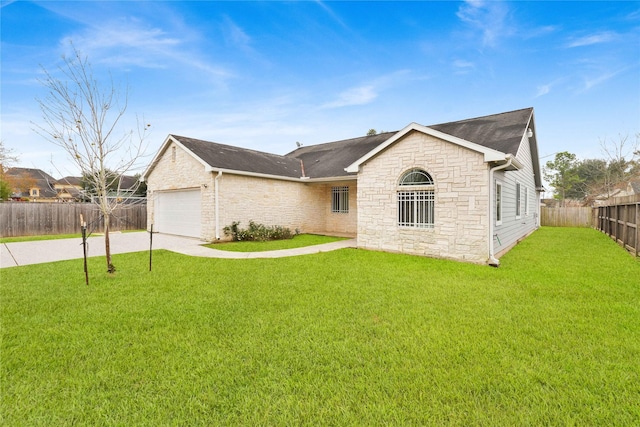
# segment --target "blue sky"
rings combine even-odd
[[[640,132],[640,1],[629,2],[448,2],[343,2],[339,1],[263,2],[152,1],[14,2],[1,0],[1,139],[20,156],[19,166],[41,168],[56,177],[79,174],[63,152],[33,131],[33,123],[43,124],[36,99],[45,96],[41,67],[54,72],[61,62],[61,55],[69,52],[69,40],[88,57],[98,76],[130,86],[126,128],[134,126],[137,114],[153,126],[149,141],[149,161],[169,133],[281,154],[294,150],[298,141],[306,145],[360,136],[370,129],[399,130],[411,122],[429,125],[534,106],[540,154],[544,163],[557,151],[570,151],[582,158],[604,157],[598,142]]]

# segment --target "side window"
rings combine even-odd
[[[496,180],[495,187],[495,219],[496,225],[502,225],[502,183],[497,181]]]
[[[516,183],[515,201],[516,205],[516,219],[522,218],[521,217],[522,203],[521,184],[517,182]]]
[[[332,202],[331,211],[335,213],[349,213],[349,186],[341,186],[339,187],[332,187]]]

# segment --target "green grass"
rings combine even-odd
[[[81,260],[3,269],[0,290],[2,332],[0,425],[106,425],[548,425],[631,426],[640,424],[640,264],[602,233],[588,229],[542,228],[503,257],[500,269],[418,257],[351,249],[290,258],[239,260],[192,258],[164,251],[154,253],[154,271],[148,272],[147,253],[114,256],[118,271],[112,278],[105,274],[102,258],[90,258],[91,286],[85,286]]]
[[[26,242],[28,241],[51,240],[65,239],[72,238],[81,238],[81,233],[77,233],[73,234],[66,234],[46,235],[30,236],[8,237],[0,237],[0,243]],[[125,230],[121,231],[117,231],[117,233],[126,233],[143,231],[145,230]],[[92,235],[102,234],[97,232]]]
[[[81,238],[81,233],[77,233],[75,234],[68,234],[46,235],[31,236],[9,237],[4,237],[0,238],[0,243],[26,242],[28,241],[51,240],[63,239],[74,238]]]
[[[239,252],[257,252],[296,248],[321,244],[328,243],[346,239],[341,237],[307,234],[301,234],[295,236],[291,239],[267,241],[245,241],[237,242],[215,243],[203,246],[215,249]]]

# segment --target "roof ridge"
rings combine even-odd
[[[384,131],[386,132],[381,132],[374,135],[364,135],[356,137],[325,142],[309,145],[307,146],[303,145],[284,155],[284,157],[289,156],[297,151],[302,150],[306,148],[313,148],[320,147],[324,145],[339,143],[347,143],[359,139],[365,138],[374,137],[386,134],[394,134],[399,131]]]
[[[286,157],[286,155],[277,154],[244,147],[221,143],[195,138],[183,136],[172,134],[170,136],[178,139],[182,138],[188,140],[197,141],[215,145],[223,147],[226,147],[230,149],[239,150],[277,157]]]
[[[456,120],[440,123],[429,125],[427,127],[435,126],[444,125],[455,123],[461,123],[481,119],[490,117],[494,117],[519,112],[527,110],[533,111],[534,107],[528,107],[504,112],[484,115],[460,120]]]

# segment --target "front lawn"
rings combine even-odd
[[[215,249],[238,252],[257,252],[290,249],[327,243],[346,239],[341,237],[330,236],[309,234],[299,234],[290,239],[266,241],[244,241],[226,242],[209,244],[204,246]]]
[[[3,269],[0,287],[1,352],[0,380],[1,394],[0,423],[4,425],[485,425],[640,425],[640,264],[602,233],[588,229],[542,228],[506,255],[500,269],[418,257],[351,249],[290,258],[238,260],[194,258],[163,251],[154,252],[154,272],[148,272],[148,253],[114,255],[118,271],[112,278],[103,273],[103,258],[90,259],[91,286],[85,286],[81,260]]]
[[[73,238],[81,238],[82,237],[81,233],[77,233],[73,234],[67,234],[45,235],[30,236],[8,237],[0,237],[0,243],[4,243],[25,242],[30,241],[49,240],[53,240]]]

